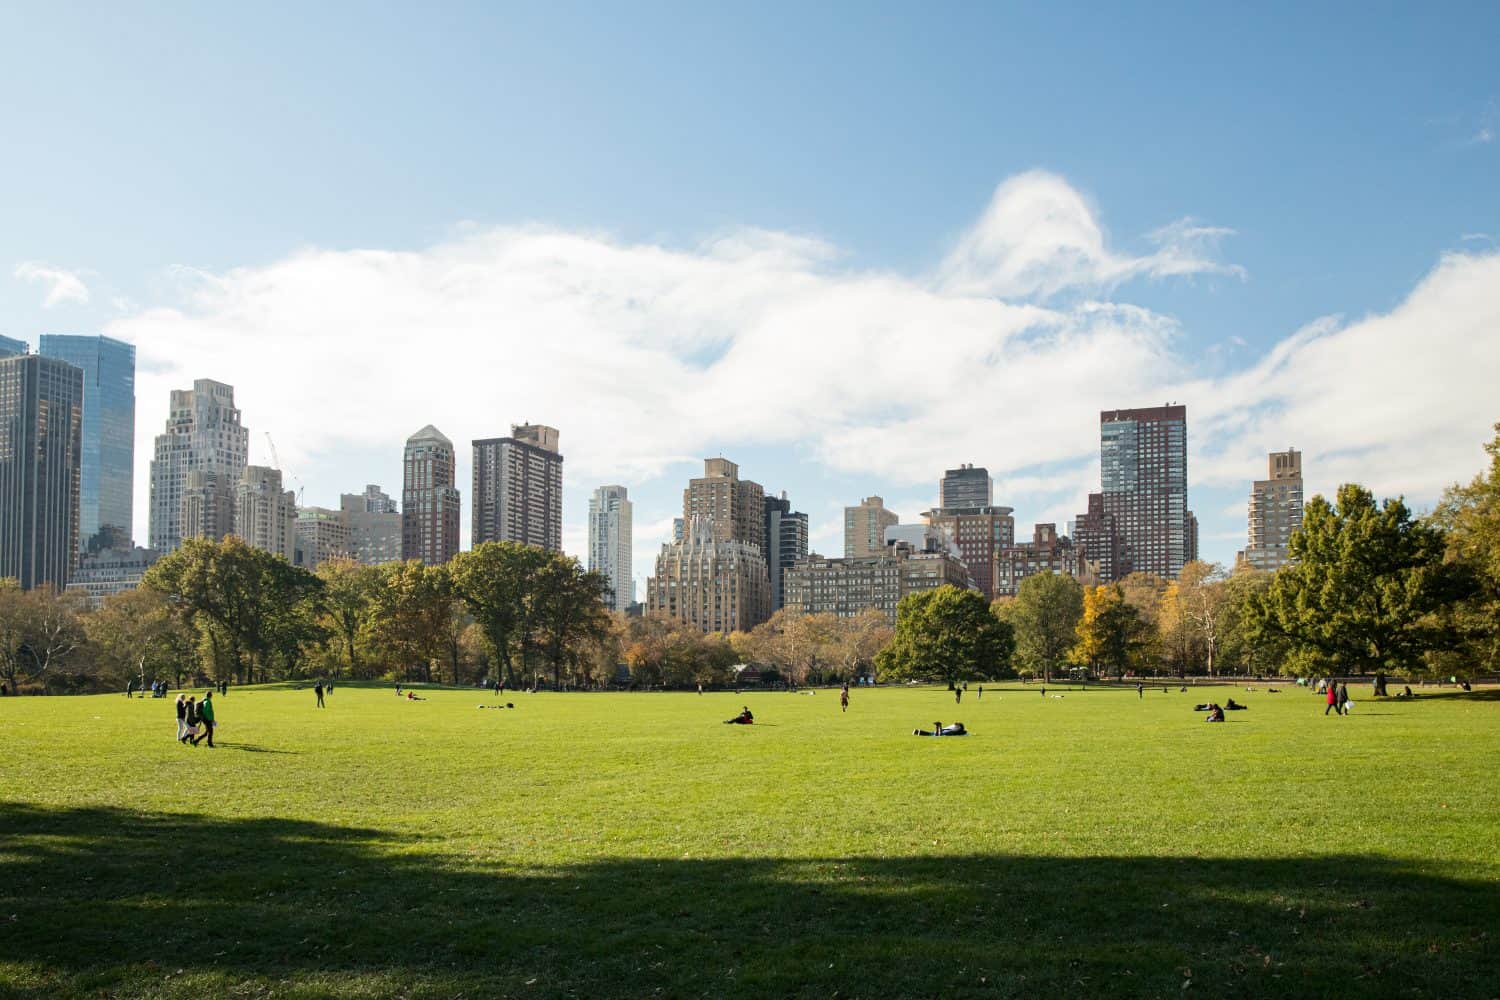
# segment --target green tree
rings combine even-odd
[[[379,585],[372,590],[370,637],[389,651],[404,677],[410,681],[414,668],[422,681],[431,682],[433,663],[447,654],[456,609],[452,582],[445,566],[430,566],[416,559],[380,565]]]
[[[1026,577],[1020,585],[1015,598],[1005,606],[1004,614],[1014,628],[1017,664],[1022,668],[1049,681],[1053,670],[1064,664],[1076,638],[1076,629],[1083,612],[1083,588],[1074,577],[1048,572]]]
[[[1268,636],[1283,637],[1290,645],[1297,663],[1312,672],[1350,673],[1380,670],[1415,671],[1430,653],[1455,647],[1459,639],[1450,614],[1456,605],[1477,592],[1471,570],[1463,563],[1446,560],[1447,538],[1439,527],[1414,519],[1402,499],[1377,503],[1370,491],[1352,483],[1339,487],[1336,505],[1317,495],[1306,505],[1302,527],[1290,539],[1291,564],[1280,569],[1270,587],[1251,601],[1254,624]]]
[[[162,557],[145,575],[142,585],[164,596],[178,614],[200,632],[209,651],[210,675],[224,668],[239,684],[269,677],[273,666],[294,670],[301,644],[317,637],[309,622],[310,602],[316,601],[324,585],[317,577],[278,556],[250,546],[232,534],[221,541],[188,538],[181,548]]]
[[[1015,644],[1010,626],[995,616],[981,593],[946,585],[935,589],[909,594],[898,604],[897,623],[893,640],[876,658],[881,675],[893,680],[916,679],[945,681],[950,687],[968,680],[996,679],[1008,672]]]
[[[604,602],[609,591],[609,580],[601,574],[584,570],[576,559],[559,553],[547,553],[547,558],[531,578],[532,590],[528,597],[532,612],[530,620],[536,632],[535,645],[545,656],[552,673],[554,687],[560,687],[565,663],[571,670],[578,667],[587,645],[604,640],[610,629],[608,612]]]
[[[530,599],[537,588],[537,577],[549,563],[549,553],[542,549],[511,542],[486,542],[458,555],[448,564],[455,590],[484,632],[503,671],[506,683],[515,686],[515,657],[519,655],[523,674],[527,668],[526,660],[533,640],[532,612],[537,609]]]
[[[334,661],[341,667],[346,667],[352,676],[359,677],[364,673],[361,658],[362,640],[369,630],[374,593],[382,581],[378,567],[362,565],[351,559],[334,559],[322,563],[317,570],[317,576],[324,582],[323,606],[323,624],[336,637],[342,653],[342,662]]]
[[[1449,560],[1465,566],[1474,579],[1474,591],[1466,600],[1453,606],[1454,622],[1464,642],[1438,664],[1445,674],[1493,673],[1500,669],[1500,424],[1495,425],[1496,435],[1485,447],[1491,465],[1468,484],[1451,486],[1430,518],[1433,525],[1446,531],[1447,555]]]

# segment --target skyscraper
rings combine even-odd
[[[596,488],[589,500],[588,570],[604,575],[610,582],[611,592],[606,603],[612,610],[623,612],[634,602],[634,586],[632,572],[632,506],[625,486],[607,485]]]
[[[562,457],[558,450],[559,431],[545,425],[513,425],[511,437],[473,440],[472,542],[476,545],[488,541],[513,541],[556,551],[561,549],[562,493]]]
[[[84,371],[84,389],[80,501],[80,547],[130,547],[133,519],[133,480],[135,429],[135,346],[103,336],[45,335],[40,337],[39,354],[69,362]],[[95,539],[107,529],[107,537]]]
[[[217,541],[235,532],[235,489],[239,481],[230,482],[225,473],[204,469],[193,469],[187,473],[182,493],[180,531],[180,539],[202,538]]]
[[[995,588],[995,562],[998,554],[1014,545],[1014,529],[1013,508],[1002,506],[978,506],[951,508],[943,507],[932,510],[923,515],[929,525],[940,531],[949,544],[957,547],[974,586],[992,601],[997,595]],[[979,496],[976,490],[967,496]]]
[[[964,509],[988,507],[993,503],[991,479],[986,468],[963,463],[959,468],[946,470],[940,485],[940,507],[946,509]]]
[[[1248,511],[1248,544],[1242,558],[1256,569],[1273,571],[1290,562],[1289,539],[1301,527],[1303,516],[1303,485],[1301,453],[1293,448],[1283,452],[1270,453],[1268,457],[1268,478],[1253,482]]]
[[[248,431],[241,423],[241,411],[234,406],[234,387],[210,379],[195,380],[192,390],[172,390],[170,398],[170,411],[164,432],[155,438],[154,457],[150,465],[149,547],[163,554],[179,548],[184,534],[184,500],[189,471],[199,470],[213,474],[221,488],[230,492],[243,475],[248,459]]]
[[[690,530],[694,518],[710,520],[716,538],[753,544],[764,552],[764,491],[760,484],[739,478],[738,465],[722,457],[706,459],[704,477],[691,479],[684,493],[684,520]]]
[[[1122,566],[1117,566],[1115,579],[1133,572],[1144,572],[1174,580],[1194,554],[1194,518],[1188,509],[1186,407],[1178,404],[1151,408],[1101,411],[1102,512],[1112,515],[1120,538]]]
[[[899,523],[899,516],[883,507],[883,497],[872,496],[863,499],[859,505],[844,508],[844,558],[857,558],[883,554],[885,547],[885,529]]]
[[[782,608],[785,602],[785,578],[787,571],[808,556],[809,532],[808,517],[806,513],[793,511],[784,491],[780,497],[765,497],[765,553],[771,590],[773,612]]]
[[[0,358],[26,354],[28,349],[26,342],[3,336],[0,336]]]
[[[0,578],[15,577],[26,590],[42,585],[65,589],[77,559],[84,386],[82,370],[64,361],[30,354],[0,358]]]
[[[432,425],[427,425],[407,439],[404,456],[402,519],[402,551],[404,559],[418,559],[430,565],[441,565],[449,561],[459,551],[461,500],[455,484],[455,460],[452,442]]]
[[[349,525],[342,512],[320,507],[299,507],[296,512],[296,564],[311,571],[330,560],[352,558],[350,531]]]
[[[283,478],[280,470],[259,466],[247,466],[234,491],[235,533],[249,545],[283,557],[289,562],[295,562],[297,530],[296,496],[293,492],[283,490]]]

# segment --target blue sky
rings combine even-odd
[[[1176,399],[1188,403],[1206,555],[1228,561],[1243,541],[1242,495],[1267,447],[1304,447],[1314,487],[1352,476],[1419,499],[1480,465],[1479,445],[1500,407],[1449,398],[1494,384],[1495,258],[1500,229],[1500,8],[1490,5],[1221,8],[933,5],[596,6],[161,5],[112,11],[50,3],[0,8],[0,334],[106,331],[138,342],[143,372],[137,413],[145,442],[166,416],[165,389],[204,375],[235,383],[257,446],[268,429],[314,503],[374,480],[396,490],[402,437],[433,419],[460,444],[525,418],[558,424],[569,456],[569,543],[577,546],[588,487],[623,480],[637,497],[637,577],[657,541],[640,530],[669,517],[693,456],[721,452],[828,524],[843,504],[879,491],[915,516],[947,464],[986,463],[1021,524],[1062,516],[1092,484],[1090,411]],[[1281,344],[1303,371],[1339,371],[1340,406],[1418,409],[1419,431],[1362,435],[1265,387],[1297,380],[1264,365]],[[734,395],[770,386],[728,422],[668,404],[698,373]],[[465,368],[462,407],[415,356],[435,353]],[[1021,369],[1054,373],[1041,401],[1007,378]],[[641,348],[640,367],[600,365],[618,340]],[[1108,371],[1111,350],[1121,350],[1119,388],[1069,370]],[[849,360],[863,342],[883,353],[878,377]],[[1014,281],[1017,259],[1049,269],[1047,281]],[[383,356],[350,372],[340,360],[374,346]],[[953,342],[970,370],[937,371]],[[640,416],[615,442],[610,412]],[[1024,444],[1040,436],[1056,446],[1050,457]],[[1409,398],[1388,398],[1417,367]],[[787,401],[822,394],[829,409]],[[887,456],[858,463],[847,447]],[[683,369],[650,387],[672,359]],[[764,369],[757,344],[782,362]]]

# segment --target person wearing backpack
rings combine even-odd
[[[212,692],[206,692],[199,708],[199,716],[204,726],[204,733],[193,740],[194,745],[201,741],[206,739],[209,748],[214,748],[213,735],[215,724],[215,719],[212,701]]]

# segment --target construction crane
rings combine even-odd
[[[282,471],[279,457],[270,432],[266,430],[265,435],[273,462],[273,466],[278,472]],[[298,507],[304,506],[304,499],[305,489],[299,478],[293,477],[293,481],[297,484],[296,501]]]

